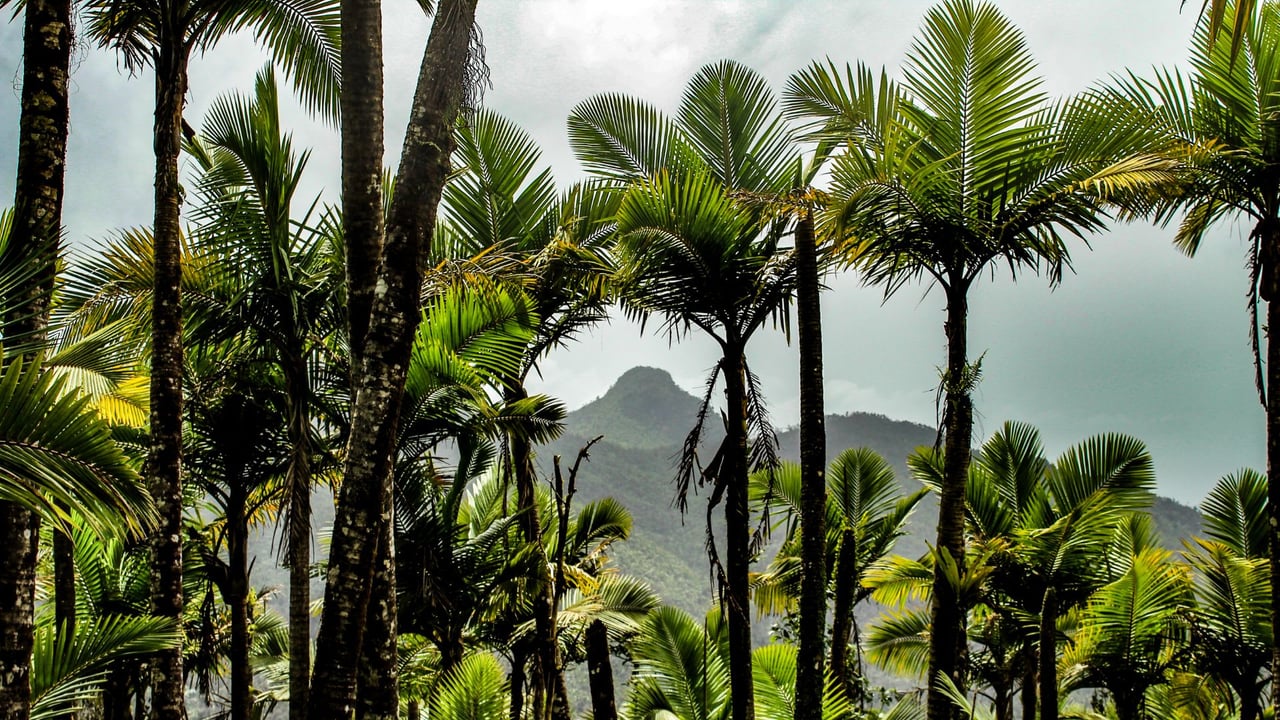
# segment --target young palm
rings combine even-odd
[[[885,557],[903,534],[908,517],[926,493],[924,489],[903,496],[889,464],[873,450],[860,448],[844,450],[832,461],[826,472],[825,563],[830,569],[824,595],[832,597],[833,617],[830,648],[830,674],[842,685],[848,698],[862,700],[860,641],[853,610],[872,593],[862,582],[870,567]],[[758,574],[752,584],[757,604],[765,609],[793,611],[800,592],[804,572],[800,557],[800,530],[796,525],[804,495],[797,466],[786,463],[772,476],[760,472],[752,475],[752,498],[782,507],[789,530],[782,548],[765,573]],[[855,653],[855,664],[850,668],[849,653],[851,643]]]
[[[747,479],[753,469],[776,465],[775,440],[755,378],[747,366],[746,345],[764,324],[784,317],[795,283],[794,254],[780,243],[785,222],[732,201],[731,192],[778,197],[799,184],[799,157],[766,83],[756,73],[729,60],[704,67],[689,83],[674,119],[640,101],[613,94],[589,99],[575,108],[569,119],[571,145],[589,171],[627,188],[617,215],[617,282],[623,307],[633,318],[661,317],[663,331],[673,340],[699,330],[720,345],[721,358],[708,380],[698,420],[684,444],[677,477],[680,507],[692,481],[713,483],[707,517],[723,501],[726,521],[726,567],[721,566],[713,543],[708,544],[725,599],[730,646],[734,720],[753,718],[748,572],[751,558]],[[714,458],[699,470],[696,455],[712,395],[720,379],[724,378],[726,435]]]
[[[1064,684],[1069,691],[1084,687],[1104,687],[1111,693],[1119,720],[1140,720],[1146,717],[1145,702],[1148,689],[1167,682],[1169,670],[1181,662],[1188,637],[1183,612],[1191,601],[1191,581],[1186,566],[1171,562],[1167,551],[1155,548],[1145,548],[1116,560],[1123,568],[1116,578],[1092,595],[1082,615],[1073,645],[1063,654]]]
[[[319,349],[341,324],[335,240],[316,228],[311,213],[298,220],[293,214],[293,200],[310,154],[296,152],[280,121],[275,75],[268,67],[257,76],[253,97],[233,95],[216,100],[199,135],[187,145],[203,172],[196,185],[201,203],[194,216],[197,226],[193,233],[205,266],[212,267],[217,297],[227,300],[201,333],[206,337],[238,337],[263,350],[260,359],[274,365],[283,379],[288,451],[285,491],[285,564],[290,567],[289,609],[291,634],[290,673],[293,694],[304,696],[310,668],[310,599],[311,499],[314,457],[318,451],[313,422]]]
[[[1151,79],[1129,74],[1098,94],[1102,111],[1143,128],[1147,133],[1134,148],[1137,152],[1162,152],[1185,163],[1186,175],[1150,207],[1156,218],[1166,223],[1183,213],[1174,243],[1185,254],[1195,255],[1208,229],[1220,221],[1240,218],[1250,223],[1250,335],[1254,346],[1256,383],[1267,417],[1267,460],[1270,498],[1272,576],[1280,581],[1280,534],[1274,529],[1280,520],[1280,400],[1280,342],[1269,336],[1265,363],[1261,362],[1257,316],[1259,300],[1267,301],[1265,326],[1280,327],[1280,164],[1280,4],[1265,3],[1256,11],[1225,12],[1221,21],[1237,29],[1230,43],[1215,34],[1215,23],[1209,19],[1202,20],[1192,40],[1191,72],[1158,71]],[[1272,592],[1275,637],[1280,637],[1280,594]],[[1273,667],[1280,670],[1280,646],[1273,648]],[[1280,699],[1280,682],[1273,684],[1273,702]],[[1239,45],[1239,56],[1233,55],[1233,45]]]
[[[1182,553],[1193,567],[1195,603],[1190,613],[1193,664],[1198,672],[1226,683],[1236,695],[1241,720],[1254,720],[1260,716],[1272,641],[1270,614],[1270,583],[1267,549],[1266,505],[1267,501],[1266,477],[1250,469],[1221,478],[1201,506],[1208,539],[1198,539]]]
[[[831,204],[825,220],[849,240],[847,258],[870,282],[882,284],[890,294],[911,280],[924,279],[940,287],[946,302],[947,361],[942,376],[942,416],[947,464],[940,500],[937,547],[964,562],[964,492],[972,438],[972,389],[980,377],[980,365],[969,363],[967,324],[969,291],[984,273],[1003,263],[1013,272],[1045,270],[1055,283],[1070,260],[1064,237],[1100,230],[1106,217],[1100,197],[1130,190],[1163,173],[1169,163],[1147,157],[1114,164],[1120,145],[1113,130],[1101,123],[1087,128],[1069,103],[1053,103],[1042,91],[1022,35],[992,4],[950,0],[927,13],[922,32],[908,53],[902,84],[874,79],[869,68],[839,72],[834,66],[817,64],[792,77],[787,97],[790,113],[808,120],[823,139],[845,146],[832,162]],[[949,718],[952,704],[940,694],[939,673],[955,677],[964,642],[963,618],[940,575],[933,601],[933,665],[930,674],[930,719]]]
[[[579,183],[558,197],[550,170],[541,166],[540,150],[525,131],[496,113],[482,110],[458,129],[455,160],[460,170],[445,189],[442,208],[452,246],[438,248],[440,256],[479,256],[475,264],[505,282],[517,286],[528,300],[537,323],[525,344],[520,362],[495,379],[506,403],[514,406],[526,400],[526,380],[547,355],[606,317],[608,297],[604,280],[610,264],[605,254],[611,241],[609,221],[616,211],[619,193],[597,183]],[[549,562],[534,566],[540,577],[534,599],[538,639],[532,682],[542,692],[533,695],[552,699],[548,710],[565,719],[569,711],[561,658],[556,656],[555,600]],[[505,462],[515,486],[524,540],[532,549],[544,547],[534,489],[536,484],[532,444],[518,435],[509,438],[509,459]]]

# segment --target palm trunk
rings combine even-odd
[[[754,720],[754,697],[752,671],[751,623],[749,606],[750,524],[748,501],[748,474],[747,399],[743,343],[730,339],[725,355],[726,409],[729,453],[724,462],[726,489],[725,515],[726,523],[727,583],[724,593],[728,624],[732,720]]]
[[[824,419],[823,376],[820,294],[812,212],[808,211],[798,224],[795,237],[797,284],[797,313],[799,330],[800,380],[801,557],[802,572],[797,660],[796,703],[795,720],[821,720],[824,683],[824,635],[826,627],[826,534],[825,530],[826,486],[825,475],[826,449]]]
[[[250,666],[249,599],[248,529],[246,509],[247,503],[246,481],[241,472],[229,472],[227,479],[230,486],[227,513],[228,577],[226,599],[231,615],[230,676],[231,692],[230,720],[249,720],[252,707],[251,689],[252,683],[252,670]]]
[[[856,557],[856,536],[853,529],[847,527],[842,530],[841,541],[833,571],[835,584],[831,638],[831,674],[840,683],[849,699],[862,705],[863,696],[860,685],[853,682],[848,663],[848,652],[851,636],[857,577],[855,573]]]
[[[1037,655],[1035,649],[1030,640],[1024,641],[1023,654],[1024,669],[1020,690],[1023,720],[1036,720],[1037,682]]]
[[[348,332],[351,351],[352,392],[355,396],[355,375],[360,369],[363,346],[369,323],[377,274],[384,238],[382,183],[384,148],[382,25],[380,0],[341,0],[341,73],[346,82],[341,83],[343,228],[346,247],[346,274],[348,294]],[[292,708],[290,720],[305,720],[305,714],[296,717]]]
[[[180,287],[181,278],[180,217],[181,189],[178,172],[183,104],[187,87],[188,50],[182,38],[168,35],[181,24],[174,19],[162,29],[156,59],[156,100],[154,134],[155,152],[154,283],[152,313],[153,342],[150,393],[151,442],[147,464],[147,480],[161,520],[153,541],[152,604],[154,614],[171,618],[180,625],[183,608],[181,531],[183,510],[181,476],[183,346]],[[152,720],[182,720],[186,717],[181,649],[177,647],[157,653],[153,661]]]
[[[386,261],[379,264],[377,286],[358,368],[342,488],[335,516],[324,610],[316,645],[316,659],[309,710],[313,720],[347,720],[355,708],[357,664],[364,637],[377,540],[391,519],[391,482],[401,402],[414,332],[418,323],[422,262],[430,248],[430,235],[454,144],[453,128],[463,100],[476,0],[439,2],[423,60],[401,158],[396,196],[391,208],[384,248]]]
[[[512,662],[509,684],[510,688],[510,720],[522,720],[526,688],[526,664],[528,659],[527,655],[521,647],[513,648]]]
[[[55,620],[60,631],[69,634],[74,634],[76,615],[76,598],[74,552],[73,540],[63,529],[54,528],[52,540],[52,551],[54,566]]]
[[[597,619],[589,625],[586,633],[587,649],[587,659],[592,707],[592,720],[617,720],[617,713],[614,695],[613,681],[607,632],[603,622]]]
[[[356,717],[361,720],[395,720],[398,712],[398,701],[396,641],[397,634],[396,615],[394,522],[393,518],[382,527],[375,559],[375,565],[360,665],[356,712]]]
[[[963,571],[965,557],[964,518],[966,483],[971,450],[972,406],[969,390],[963,383],[967,362],[967,284],[961,279],[954,279],[947,289],[947,319],[945,328],[948,344],[947,370],[943,379],[945,394],[944,424],[945,428],[944,475],[940,496],[936,546],[940,553],[945,550]],[[942,693],[939,675],[947,675],[963,691],[960,663],[965,647],[964,611],[956,594],[939,567],[935,570],[931,611],[930,658],[927,704],[929,720],[951,720],[955,715],[955,705]]]
[[[1056,634],[1056,624],[1058,607],[1055,590],[1051,587],[1046,590],[1041,610],[1039,650],[1039,694],[1040,720],[1058,720],[1058,700]]]
[[[307,695],[309,691],[311,610],[310,605],[311,523],[311,464],[309,399],[310,390],[301,348],[295,348],[282,358],[288,408],[288,431],[291,448],[291,457],[288,471],[289,501],[287,558],[290,572],[289,601],[289,720],[305,720]]]
[[[21,104],[14,221],[10,233],[9,252],[20,262],[41,262],[45,268],[19,297],[4,298],[12,313],[2,319],[4,336],[10,339],[27,335],[41,340],[47,321],[60,231],[68,119],[68,71],[71,48],[71,14],[68,0],[27,0],[24,17],[24,68]],[[34,628],[34,599],[39,518],[22,505],[0,502],[0,677],[0,719],[26,719],[30,713],[30,665]]]
[[[535,478],[530,444],[524,438],[514,437],[510,440],[512,459],[512,469],[517,492],[517,512],[521,513],[520,526],[525,541],[538,555],[536,562],[541,576],[536,584],[533,606],[535,629],[535,661],[532,682],[535,692],[543,701],[535,704],[543,714],[537,719],[569,720],[571,716],[560,656],[555,623],[555,590],[548,559],[545,554],[540,519],[537,511]],[[508,402],[528,397],[522,387],[518,385],[506,395]]]
[[[1267,302],[1266,319],[1267,331],[1266,386],[1267,459],[1269,535],[1269,559],[1271,578],[1271,620],[1273,636],[1271,669],[1273,678],[1280,678],[1280,336],[1280,298],[1273,297]],[[1271,257],[1280,257],[1280,223],[1276,223],[1272,232],[1261,240],[1271,251]],[[1272,262],[1266,266],[1271,287],[1280,288],[1280,263]],[[1280,682],[1272,681],[1271,686],[1271,701],[1273,706],[1280,708]]]

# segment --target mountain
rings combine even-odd
[[[540,463],[549,470],[552,456],[560,455],[566,468],[592,437],[603,436],[592,448],[578,479],[577,502],[611,495],[631,511],[634,521],[633,537],[614,550],[618,568],[647,580],[665,601],[699,616],[713,599],[706,551],[706,491],[690,497],[684,515],[675,508],[674,467],[684,440],[696,416],[699,400],[680,388],[666,371],[640,366],[624,373],[604,395],[567,415],[565,435],[541,451]],[[828,458],[847,448],[865,446],[878,451],[895,467],[904,492],[920,487],[907,473],[905,458],[917,447],[935,443],[936,429],[872,414],[829,415],[826,421]],[[1183,539],[1200,532],[1200,515],[1195,509],[1158,497],[1151,511],[1158,531],[1167,548],[1181,549]],[[933,539],[937,505],[928,497],[911,518],[908,536],[900,540],[895,552],[918,557]],[[779,434],[781,454],[788,459],[798,458],[798,432],[792,428]],[[720,436],[717,417],[708,418],[708,430]]]

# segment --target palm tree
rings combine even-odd
[[[1147,690],[1166,681],[1168,671],[1180,663],[1188,635],[1181,613],[1190,601],[1191,582],[1186,567],[1169,561],[1170,552],[1154,548],[1143,548],[1125,557],[1114,558],[1124,567],[1115,580],[1099,589],[1088,601],[1072,646],[1065,652],[1061,662],[1066,669],[1064,683],[1070,691],[1080,687],[1104,687],[1110,692],[1119,720],[1139,720],[1148,716],[1144,708]]]
[[[939,389],[947,466],[940,501],[937,547],[959,563],[964,563],[964,492],[972,438],[972,390],[981,377],[981,361],[970,363],[967,348],[967,313],[970,288],[995,264],[1006,263],[1012,272],[1045,270],[1055,283],[1069,260],[1064,235],[1080,235],[1100,229],[1106,216],[1099,195],[1131,189],[1168,165],[1153,158],[1111,163],[1118,146],[1111,128],[1083,126],[1069,104],[1050,102],[1033,73],[1035,66],[1021,34],[993,5],[965,0],[948,0],[927,13],[922,33],[908,54],[901,86],[883,77],[877,82],[868,68],[840,72],[832,65],[816,64],[792,77],[788,92],[788,110],[805,119],[828,141],[844,143],[845,150],[833,159],[831,204],[824,220],[849,239],[847,258],[872,283],[882,284],[890,294],[909,281],[924,278],[942,289],[946,302],[947,360]],[[932,668],[930,674],[929,717],[938,720],[951,716],[951,703],[941,694],[940,675],[956,678],[964,640],[963,619],[940,574],[933,600]]]
[[[537,321],[518,365],[496,379],[506,404],[513,407],[526,401],[528,377],[551,351],[565,345],[591,325],[606,318],[608,295],[604,280],[610,265],[605,253],[611,241],[609,232],[620,194],[598,183],[579,183],[558,196],[550,170],[541,166],[540,150],[525,131],[496,113],[482,110],[458,129],[457,174],[445,189],[442,210],[452,244],[439,253],[480,257],[480,267],[518,288],[531,301],[531,311]],[[566,718],[568,703],[561,658],[556,657],[554,580],[549,573],[550,563],[544,562],[534,567],[541,577],[534,599],[538,639],[533,675],[534,697],[549,698],[547,711]],[[524,542],[534,549],[543,548],[542,525],[535,499],[535,475],[532,444],[517,435],[508,439],[509,457],[504,463],[516,488]],[[513,696],[513,713],[521,710],[520,699]],[[535,716],[541,717],[544,710],[535,707]],[[512,693],[523,690],[516,682]]]
[[[313,422],[318,349],[341,323],[338,297],[341,278],[333,271],[336,239],[322,231],[331,218],[314,221],[311,212],[298,220],[291,206],[310,153],[294,153],[290,136],[281,128],[275,75],[268,67],[258,74],[253,97],[227,96],[214,102],[200,135],[187,145],[204,172],[197,185],[202,203],[196,214],[195,238],[208,265],[216,268],[217,296],[229,299],[214,321],[200,331],[204,337],[245,336],[278,371],[283,381],[288,447],[284,553],[290,570],[291,689],[304,698],[310,670],[310,594],[311,504],[314,457],[318,451]]]
[[[1193,38],[1190,74],[1159,70],[1152,79],[1130,74],[1097,94],[1103,112],[1143,128],[1147,132],[1133,148],[1136,152],[1161,152],[1185,162],[1182,181],[1154,200],[1150,210],[1164,224],[1184,213],[1173,242],[1184,254],[1195,255],[1208,228],[1220,221],[1242,217],[1252,224],[1249,252],[1251,311],[1250,335],[1254,348],[1256,384],[1267,415],[1269,511],[1273,528],[1270,553],[1273,583],[1280,583],[1280,519],[1280,399],[1280,343],[1268,340],[1264,375],[1257,321],[1259,299],[1267,302],[1266,326],[1280,328],[1280,256],[1280,141],[1280,6],[1267,2],[1256,12],[1242,1],[1234,14],[1228,8],[1220,21],[1236,28],[1231,45],[1216,37],[1217,20],[1204,17]],[[1273,585],[1273,637],[1280,637],[1280,584]],[[1280,669],[1280,646],[1273,649],[1273,672]],[[1273,702],[1280,702],[1280,683],[1273,683]],[[1232,46],[1239,46],[1240,57],[1234,57]]]
[[[1201,674],[1221,680],[1236,693],[1241,720],[1253,720],[1260,716],[1272,643],[1270,616],[1270,583],[1267,550],[1266,477],[1250,469],[1221,478],[1201,506],[1208,539],[1198,539],[1183,553],[1194,570],[1195,603],[1190,612],[1190,625],[1193,665]]]
[[[719,612],[712,610],[701,625],[684,611],[664,605],[653,611],[646,620],[642,631],[630,648],[635,666],[625,716],[635,718],[687,718],[693,720],[729,720],[732,706],[728,667],[730,663],[727,628]],[[782,718],[795,716],[796,651],[794,646],[770,645],[754,651],[753,675],[754,695],[759,698],[760,714],[765,717]],[[835,719],[852,717],[852,710],[838,683],[828,676],[824,689],[821,711],[824,717]]]
[[[795,281],[793,253],[779,246],[785,222],[731,201],[731,191],[778,197],[799,184],[798,157],[766,83],[754,72],[729,60],[704,67],[691,80],[673,120],[641,101],[617,95],[603,95],[576,106],[569,119],[571,145],[588,170],[628,188],[617,214],[617,280],[622,306],[634,318],[661,317],[663,331],[674,341],[697,328],[719,344],[722,357],[708,380],[699,417],[684,446],[677,475],[678,503],[683,510],[686,492],[693,480],[714,484],[707,516],[724,501],[727,567],[721,565],[713,543],[709,547],[728,611],[734,720],[753,718],[748,578],[751,533],[748,506],[748,476],[753,469],[776,465],[775,439],[755,380],[746,363],[746,345],[764,323],[784,316]],[[722,377],[726,387],[726,438],[699,475],[696,458],[712,393]]]
[[[927,490],[921,489],[903,496],[890,465],[879,455],[868,448],[847,449],[838,454],[824,473],[826,485],[824,563],[830,569],[824,595],[832,597],[832,622],[830,649],[830,675],[841,684],[847,697],[860,703],[866,700],[861,684],[864,677],[861,666],[860,639],[854,614],[855,608],[871,595],[872,589],[862,583],[870,567],[885,557],[892,549],[895,541],[905,533],[906,521]],[[770,480],[767,472],[752,475],[752,499],[782,506],[789,530],[783,545],[767,571],[756,576],[753,585],[758,606],[770,610],[793,610],[805,572],[798,556],[804,552],[798,545],[798,528],[793,524],[803,503],[804,493],[795,465],[783,464]],[[853,667],[849,665],[849,649],[853,645],[856,661]]]
[[[155,156],[154,274],[152,366],[150,484],[164,520],[157,538],[156,610],[175,619],[182,614],[180,529],[182,506],[181,488],[182,348],[180,216],[181,194],[178,164],[185,125],[182,114],[188,88],[188,65],[191,52],[206,49],[231,32],[250,27],[267,44],[312,108],[335,116],[339,71],[337,64],[337,4],[266,0],[160,0],[154,3],[129,0],[87,0],[88,34],[97,43],[117,48],[131,71],[151,65],[156,73],[154,142]],[[181,657],[170,651],[157,664],[155,706],[158,717],[173,719],[183,716]]]

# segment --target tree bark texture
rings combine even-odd
[[[384,130],[382,28],[380,0],[341,0],[341,72],[343,79],[340,97],[342,120],[342,200],[348,298],[348,325],[354,393],[354,375],[358,372],[370,316],[384,237],[382,183],[384,148]],[[291,714],[290,720],[305,720]]]
[[[801,505],[801,589],[798,645],[795,720],[821,720],[823,714],[824,660],[827,599],[826,562],[826,482],[825,477],[826,447],[823,388],[823,357],[821,327],[820,290],[812,211],[807,211],[798,223],[795,236],[799,345]]]
[[[359,670],[356,716],[359,720],[396,720],[398,711],[397,658],[397,604],[395,573],[394,518],[383,526],[375,556],[375,567],[370,592],[365,633]]]
[[[160,525],[153,539],[152,608],[156,615],[173,618],[180,626],[183,609],[182,564],[182,393],[183,359],[181,301],[180,181],[178,164],[181,147],[182,114],[187,85],[188,48],[183,37],[174,35],[182,23],[176,18],[164,18],[155,56],[156,92],[154,135],[155,160],[154,279],[152,314],[152,364],[150,382],[150,445],[146,472],[149,488],[158,510]],[[180,647],[157,653],[152,664],[152,720],[183,720],[185,715],[183,664]],[[160,5],[170,15],[180,10],[167,3]]]
[[[837,682],[841,683],[849,700],[862,702],[861,683],[856,683],[854,674],[850,670],[848,660],[849,645],[851,640],[857,576],[856,534],[853,528],[845,527],[842,531],[840,544],[833,570],[835,574],[831,639],[831,671]]]
[[[1266,353],[1266,396],[1268,505],[1271,588],[1271,621],[1273,635],[1271,669],[1273,678],[1280,677],[1280,637],[1280,298],[1273,298],[1267,302],[1266,319],[1267,348]],[[1280,263],[1270,263],[1268,267],[1272,287],[1280,287]],[[1271,704],[1280,709],[1280,681],[1271,683]],[[1272,233],[1272,237],[1263,239],[1280,257],[1280,233]]]
[[[430,247],[430,236],[454,145],[453,129],[464,95],[464,70],[468,63],[476,0],[452,0],[439,3],[423,60],[401,157],[396,194],[391,210],[360,363],[356,372],[351,426],[330,551],[324,610],[316,645],[316,658],[309,708],[311,720],[347,720],[355,710],[357,664],[364,638],[377,541],[391,518],[392,461],[412,340],[419,318],[423,261]],[[366,128],[369,119],[344,115],[344,134],[357,119]],[[343,86],[368,78],[347,76]]]
[[[947,551],[963,572],[965,558],[964,515],[968,467],[970,462],[972,426],[972,404],[968,388],[962,385],[967,365],[967,282],[956,278],[947,289],[947,318],[945,326],[948,348],[947,373],[943,379],[945,396],[944,423],[945,433],[943,486],[940,494],[936,546],[939,552]],[[955,705],[942,693],[938,678],[939,674],[946,674],[963,690],[960,663],[965,644],[964,611],[954,590],[939,567],[935,570],[931,611],[930,657],[927,704],[929,720],[951,720],[956,714]]]
[[[228,573],[226,598],[231,614],[230,680],[231,688],[230,720],[249,720],[252,706],[251,689],[253,672],[250,665],[249,598],[250,583],[248,553],[247,482],[241,466],[233,472],[229,471],[227,479],[229,486],[227,516]]]
[[[48,317],[60,234],[68,121],[68,72],[71,47],[71,14],[68,0],[28,0],[25,7],[23,38],[24,67],[22,85],[14,220],[10,233],[9,258],[22,263],[40,263],[42,269],[18,296],[3,299],[11,311],[3,320],[3,336],[12,342],[15,337],[42,340]],[[27,508],[13,503],[0,503],[0,720],[26,720],[30,714],[30,665],[34,628],[34,599],[39,518]]]
[[[1056,626],[1058,603],[1054,589],[1050,586],[1045,593],[1041,610],[1039,648],[1039,720],[1058,720],[1058,699],[1056,637]]]
[[[724,462],[726,476],[726,570],[728,587],[723,590],[728,621],[732,720],[754,720],[754,694],[752,672],[751,623],[749,601],[750,538],[751,533],[748,500],[749,449],[748,451],[746,372],[743,343],[730,340],[724,360],[729,446]]]
[[[282,368],[285,381],[291,458],[288,472],[289,502],[287,556],[290,580],[289,593],[289,710],[290,720],[305,720],[307,695],[309,691],[311,611],[310,607],[311,521],[311,458],[309,398],[310,390],[305,362],[301,348],[294,348],[282,358]]]
[[[586,632],[587,656],[593,720],[618,720],[614,694],[613,679],[607,630],[602,621],[598,619],[589,624]]]

